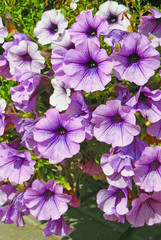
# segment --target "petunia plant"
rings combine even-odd
[[[59,235],[66,236],[73,232],[72,228],[66,224],[64,215],[68,210],[68,206],[77,207],[81,204],[81,197],[78,193],[80,179],[85,173],[105,183],[107,187],[98,192],[96,198],[98,208],[102,210],[104,218],[108,221],[128,222],[135,227],[161,223],[161,93],[161,72],[160,68],[161,40],[161,12],[154,7],[137,5],[133,3],[120,4],[115,1],[103,1],[86,5],[81,0],[77,1],[72,0],[52,9],[41,2],[40,6],[41,10],[36,17],[31,7],[32,21],[19,15],[23,26],[16,25],[16,12],[12,19],[7,8],[4,24],[0,17],[0,42],[1,46],[0,67],[0,221],[9,224],[16,223],[19,228],[25,225],[23,216],[31,214],[39,221],[46,221],[46,226],[43,231],[43,236]],[[29,24],[32,24],[32,31],[29,31]],[[27,7],[30,0],[26,0]]]

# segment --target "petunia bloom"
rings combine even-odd
[[[157,121],[159,122],[152,123],[149,127],[148,125],[147,132],[148,134],[155,137],[160,140],[161,140],[161,120]]]
[[[139,187],[147,192],[151,192],[154,191],[156,192],[161,191],[161,183],[160,185],[161,179],[161,148],[160,146],[157,146],[153,147],[149,147],[145,148],[139,160],[136,161],[135,166],[135,174],[133,178],[134,181],[136,185],[140,186]]]
[[[38,52],[38,45],[34,42],[27,40],[21,40],[18,45],[15,45],[10,48],[9,49],[6,57],[9,62],[10,68],[10,73],[13,74],[14,74],[15,70],[17,69],[23,72],[29,71],[37,73],[40,73],[41,71],[45,66],[44,64],[45,60],[41,55],[39,50]]]
[[[116,3],[118,2],[112,1],[106,1],[106,2],[102,4],[99,6],[99,10],[96,14],[97,16],[98,14],[101,18],[106,20],[107,21],[109,26],[109,30],[115,29],[124,30],[122,31],[127,31],[128,29],[129,24],[130,26],[130,22],[129,20],[131,16],[128,12],[127,14],[128,8],[121,4]],[[126,15],[123,14],[127,13],[126,14]]]
[[[100,16],[96,15],[98,16],[93,17],[92,10],[88,10],[90,11],[84,11],[79,14],[76,18],[76,22],[72,25],[69,31],[71,38],[72,41],[77,45],[88,39],[94,41],[95,41],[96,44],[100,45],[99,40],[99,36],[100,34],[105,35],[108,29],[108,25],[107,21],[103,20]]]
[[[63,69],[65,73],[64,77],[65,78],[61,80],[64,81],[66,85],[77,90],[83,90],[86,92],[92,92],[105,89],[105,85],[109,83],[111,79],[110,73],[112,69],[113,65],[113,63],[110,58],[107,54],[105,50],[106,49],[100,49],[98,45],[93,42],[87,41],[86,41],[82,43],[78,45],[77,45],[75,49],[70,49],[66,54],[64,60]]]
[[[138,26],[138,28],[139,32],[145,35],[146,36],[151,36],[151,35],[158,38],[158,39],[161,38],[161,12],[160,12],[153,8],[151,8],[148,10],[151,14],[152,15],[145,16],[141,16],[140,21],[141,19],[141,23]]]
[[[125,214],[127,214],[129,210],[127,205],[128,203],[128,196],[127,191],[124,187],[124,189],[120,189],[115,187],[110,186],[108,189],[104,189],[100,190],[97,194],[97,200],[98,208],[100,208],[105,214],[105,219],[106,217],[107,221],[109,216],[109,220],[113,220],[114,221],[118,219],[120,222],[124,223],[125,219]]]
[[[31,176],[34,172],[34,168],[35,162],[31,159],[31,155],[29,152],[25,151],[19,151],[10,147],[6,144],[3,141],[0,145],[0,178],[4,180],[8,178],[10,182],[13,182],[17,184],[21,184],[26,181],[29,180]]]
[[[68,205],[66,205],[70,202],[71,198],[72,197],[66,194],[63,194],[63,188],[61,185],[57,184],[56,180],[52,179],[47,182],[44,182],[41,178],[41,180],[36,179],[32,184],[32,187],[29,188],[25,191],[24,196],[25,205],[29,208],[31,214],[38,220],[57,220],[67,211],[68,207]]]
[[[1,45],[4,41],[4,37],[5,39],[8,35],[8,32],[6,27],[4,27],[2,22],[2,18],[0,16],[0,43]]]
[[[138,111],[140,111],[143,117],[146,118],[147,116],[148,121],[150,121],[152,123],[159,121],[161,118],[161,90],[159,89],[151,91],[148,87],[140,87],[140,88],[136,95],[134,95],[127,103],[126,101],[126,105],[130,106],[135,112]]]
[[[51,43],[51,42],[59,37],[59,34],[63,33],[63,32],[68,25],[68,21],[65,19],[63,14],[57,12],[56,9],[51,9],[53,10],[46,11],[42,14],[41,21],[38,22],[34,31],[35,36],[38,38],[38,42],[44,45]]]
[[[127,154],[122,153],[124,152],[119,151],[118,153],[111,155],[107,154],[103,154],[101,158],[100,166],[101,166],[107,180],[110,185],[119,188],[124,188],[129,187],[131,190],[132,188],[132,181],[131,176],[135,175],[134,174],[134,170],[132,164],[132,157]]]
[[[43,230],[43,236],[46,237],[51,236],[52,234],[60,236],[67,236],[73,232],[73,229],[68,226],[67,225],[63,217],[59,218],[61,219],[55,220],[49,221],[49,222],[45,228]]]
[[[23,218],[23,214],[28,215],[29,213],[28,209],[25,207],[22,208],[18,207],[17,209],[18,198],[23,196],[23,193],[22,193],[18,195],[18,191],[16,191],[16,186],[8,185],[3,185],[0,190],[0,198],[4,197],[4,193],[6,198],[4,203],[3,206],[0,207],[0,221],[1,221],[7,224],[11,224],[14,222],[16,223],[18,227],[23,227],[25,223],[24,222]],[[25,208],[25,212],[24,210]]]
[[[95,124],[94,129],[94,135],[98,141],[104,142],[108,144],[112,144],[112,147],[121,146],[126,146],[130,144],[133,140],[135,136],[139,134],[140,130],[140,126],[136,125],[136,119],[134,113],[132,113],[131,108],[126,106],[121,106],[121,104],[120,100],[110,100],[106,102],[106,105],[101,105],[96,108],[92,115],[93,117],[91,121],[91,122]]]
[[[138,85],[141,86],[148,82],[149,78],[155,74],[154,70],[158,68],[160,65],[160,55],[158,51],[150,45],[150,40],[145,36],[141,34],[137,33],[130,33],[126,35],[125,35],[123,39],[120,43],[121,44],[121,48],[119,52],[112,52],[111,56],[114,62],[114,66],[113,71],[114,75],[120,80],[128,80],[129,82],[133,82]]]
[[[69,158],[78,153],[80,149],[80,144],[85,138],[85,132],[83,126],[79,120],[77,119],[73,119],[70,115],[65,113],[60,115],[57,109],[49,109],[46,113],[46,117],[42,118],[38,122],[35,126],[34,133],[34,138],[37,143],[38,150],[42,155],[44,157],[49,159],[50,163],[56,163],[60,162],[66,158]]]
[[[91,140],[93,136],[93,124],[91,123],[92,113],[93,108],[86,105],[88,104],[85,103],[83,95],[82,96],[81,92],[74,92],[72,95],[71,102],[67,110],[66,109],[66,113],[71,115],[71,117],[76,118],[80,120],[85,129],[86,137],[89,140]]]
[[[70,96],[71,91],[67,86],[66,87],[64,83],[56,80],[57,79],[52,79],[52,81],[51,82],[54,89],[54,93],[50,96],[50,100],[49,101],[51,105],[55,107],[61,112],[67,109],[71,101]]]
[[[161,192],[156,192],[152,194],[154,195],[150,195],[143,193],[141,193],[138,199],[134,199],[132,203],[132,209],[127,213],[126,217],[129,223],[133,225],[135,227],[140,227],[144,226],[145,223],[150,226],[155,224],[157,223],[161,223]]]

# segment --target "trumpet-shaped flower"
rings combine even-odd
[[[70,118],[72,117],[68,114],[59,114],[58,110],[56,109],[49,109],[46,113],[46,117],[39,120],[37,124],[35,125],[34,134],[34,138],[37,143],[38,150],[42,155],[43,157],[48,158],[49,158],[50,163],[56,163],[60,162],[66,158],[69,158],[78,153],[80,148],[80,144],[85,138],[85,132],[83,127],[81,123],[78,119]]]
[[[113,63],[110,58],[107,54],[105,50],[106,49],[100,49],[98,45],[93,42],[87,41],[86,41],[82,43],[78,45],[77,45],[75,49],[70,49],[66,54],[64,60],[63,69],[65,73],[63,81],[67,84],[66,85],[77,90],[83,90],[86,92],[92,92],[100,90],[104,90],[106,84],[110,82],[111,78],[110,73],[112,69],[113,65]]]
[[[125,7],[125,6],[114,1],[107,1],[99,6],[99,11],[95,14],[98,15],[103,19],[104,19],[108,22],[109,28],[109,30],[116,29],[127,31],[128,29],[129,24],[130,26],[130,22],[129,20],[131,16],[128,12],[127,14],[128,8]]]
[[[32,184],[32,187],[29,188],[25,191],[24,196],[25,205],[28,207],[32,215],[38,220],[57,220],[67,211],[68,207],[68,205],[66,205],[70,202],[71,198],[72,197],[66,194],[63,194],[63,188],[62,186],[57,184],[56,180],[52,179],[47,182],[44,182],[41,178],[41,180],[36,179]]]
[[[63,32],[68,25],[68,21],[65,19],[63,14],[57,12],[56,9],[51,9],[53,10],[46,11],[42,14],[41,21],[38,22],[36,28],[34,29],[34,33],[37,38],[38,38],[38,42],[44,45],[51,43],[51,42],[59,37],[59,34],[63,33]]]
[[[120,43],[121,44],[121,48],[119,52],[113,52],[111,56],[114,61],[114,67],[113,72],[116,77],[120,80],[128,80],[129,82],[133,82],[138,85],[141,86],[148,82],[149,78],[155,74],[154,70],[158,68],[160,65],[160,55],[158,51],[150,45],[150,40],[145,36],[141,34],[137,33],[130,33],[126,35],[125,35],[123,39]]]
[[[106,102],[106,105],[99,105],[93,113],[93,117],[91,121],[95,124],[94,129],[94,135],[96,139],[102,142],[106,142],[108,144],[112,144],[112,147],[129,145],[133,140],[135,136],[139,134],[140,130],[140,126],[136,125],[136,120],[135,116],[132,112],[130,107],[122,106],[120,100],[110,100]]]

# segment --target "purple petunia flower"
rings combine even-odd
[[[149,78],[155,74],[154,70],[158,68],[160,65],[160,55],[158,51],[150,45],[150,40],[146,37],[145,36],[138,33],[129,33],[128,35],[124,36],[123,40],[120,42],[121,46],[121,48],[119,52],[114,52],[110,55],[114,61],[114,65],[113,72],[116,77],[120,80],[127,80],[141,86],[148,82]]]
[[[8,178],[10,182],[13,182],[17,184],[21,184],[26,181],[30,179],[31,176],[34,172],[34,166],[35,162],[31,159],[31,155],[29,152],[25,151],[17,151],[17,150],[10,147],[6,144],[3,141],[0,145],[0,151],[1,149],[0,158],[0,178],[4,180]]]
[[[9,63],[6,58],[2,55],[0,57],[0,76],[1,76],[7,80],[9,80],[13,77],[10,73],[10,70]]]
[[[0,43],[1,45],[4,41],[4,37],[5,39],[8,35],[8,32],[6,27],[4,27],[2,22],[2,18],[0,16]]]
[[[99,7],[99,11],[95,14],[98,15],[103,19],[106,19],[108,23],[109,27],[109,30],[116,29],[127,31],[128,29],[129,24],[130,26],[130,22],[129,20],[131,16],[128,12],[127,14],[128,8],[121,4],[116,3],[118,2],[112,1],[106,1],[106,2],[102,4]],[[123,16],[123,15],[126,11],[126,16]]]
[[[60,80],[61,80],[60,77],[65,75],[64,71],[63,70],[63,64],[66,53],[71,49],[75,49],[75,45],[74,44],[71,40],[69,33],[69,31],[65,30],[62,35],[58,37],[55,41],[53,41],[51,46],[52,48],[52,52],[51,59],[52,69],[54,70],[56,79]],[[59,79],[58,78],[59,76]]]
[[[38,22],[36,28],[34,29],[34,33],[37,38],[38,38],[38,42],[44,45],[51,43],[51,42],[59,37],[59,34],[63,33],[63,32],[68,25],[68,21],[65,19],[63,14],[57,12],[56,9],[51,9],[53,10],[45,11],[42,15],[41,21]]]
[[[98,208],[100,208],[105,214],[105,219],[113,220],[114,221],[118,219],[120,223],[121,222],[124,223],[125,219],[125,214],[127,214],[129,210],[127,205],[128,203],[128,194],[126,189],[120,189],[115,187],[109,186],[109,188],[100,190],[97,194],[97,200]]]
[[[78,153],[80,148],[80,144],[78,144],[85,140],[85,132],[83,127],[81,123],[78,119],[74,119],[68,114],[59,114],[58,110],[56,109],[49,109],[46,113],[46,117],[39,120],[35,127],[34,132],[34,138],[37,143],[38,150],[42,155],[44,157],[49,159],[50,163],[56,163],[60,162],[66,158],[69,158]]]
[[[119,152],[113,155],[105,154],[102,155],[100,165],[101,166],[107,180],[109,184],[118,188],[124,188],[129,187],[131,190],[132,188],[132,181],[131,176],[135,175],[134,174],[134,170],[132,164],[132,158],[131,156],[127,154],[125,156],[124,152],[119,151]]]
[[[83,90],[86,92],[92,92],[105,89],[105,85],[110,82],[111,78],[110,73],[112,69],[113,65],[113,63],[110,58],[107,54],[105,50],[106,49],[100,49],[98,45],[93,42],[88,41],[84,41],[86,42],[77,45],[75,50],[72,49],[67,52],[64,59],[63,69],[65,73],[64,78],[60,80],[65,81],[65,84],[71,88],[73,88],[76,90]]]
[[[84,99],[83,95],[79,92],[74,92],[72,95],[71,102],[67,110],[66,109],[66,113],[71,115],[74,118],[78,118],[81,122],[82,124],[85,128],[86,138],[89,140],[91,140],[93,136],[93,124],[91,123],[92,113],[92,107],[88,107],[84,100]]]
[[[67,236],[73,232],[73,229],[68,226],[67,225],[63,217],[61,215],[61,218],[57,220],[55,220],[49,221],[49,222],[45,228],[44,228],[43,232],[43,236],[46,237],[51,236],[52,234],[60,236]]]
[[[9,62],[6,57],[7,57],[8,50],[12,47],[19,44],[20,41],[25,40],[32,41],[32,40],[28,35],[20,33],[14,33],[13,36],[14,40],[9,42],[5,42],[2,46],[5,51],[4,50],[3,55],[0,56],[0,75],[4,78],[8,80],[12,79],[15,80],[14,78],[15,77],[11,75],[10,70]]]
[[[15,45],[9,48],[8,52],[6,57],[9,62],[10,68],[10,72],[12,75],[15,71],[17,69],[23,72],[29,71],[37,73],[40,73],[41,71],[45,66],[44,64],[45,60],[41,55],[39,50],[38,52],[38,45],[35,43],[31,41],[27,40],[21,40],[18,45]]]
[[[72,25],[69,31],[70,32],[71,40],[77,45],[83,42],[88,39],[95,41],[96,44],[100,45],[99,40],[99,35],[101,34],[105,36],[109,26],[108,22],[104,20],[99,16],[98,15],[94,17],[93,18],[92,10],[88,10],[90,11],[84,11],[79,14],[76,18],[76,22]]]
[[[157,121],[159,122],[152,123],[149,127],[148,125],[147,132],[148,134],[155,137],[160,140],[161,140],[161,120]]]
[[[118,95],[118,97],[116,99],[120,100],[122,105],[125,105],[127,101],[131,98],[131,95],[128,90],[127,86],[120,85],[116,85],[114,89],[115,89],[115,90]]]
[[[37,149],[37,143],[34,139],[33,134],[33,130],[37,122],[38,122],[39,118],[34,119],[30,118],[23,118],[21,121],[19,118],[15,120],[14,123],[16,127],[16,131],[22,136],[20,144],[30,150],[33,150],[36,155],[39,156],[41,156],[40,155]]]
[[[127,213],[126,217],[128,221],[131,224],[135,227],[140,227],[144,226],[145,223],[150,226],[161,222],[161,192],[156,192],[152,194],[154,195],[150,195],[143,193],[140,194],[139,199],[134,199],[132,203],[132,209]]]
[[[29,112],[33,110],[37,115],[36,104],[36,100],[39,93],[43,91],[49,86],[46,85],[50,85],[50,77],[49,79],[46,75],[42,75],[31,72],[24,72],[23,75],[20,71],[20,74],[16,76],[16,80],[21,83],[17,86],[13,87],[10,88],[11,98],[14,102],[16,108],[25,112]]]
[[[126,105],[130,106],[136,113],[136,111],[140,111],[143,117],[145,118],[147,117],[150,122],[153,123],[159,121],[161,118],[161,90],[159,89],[151,91],[149,88],[145,87],[140,87],[140,88],[137,94],[131,98],[127,103],[126,101]]]
[[[32,183],[32,187],[27,189],[24,194],[24,198],[25,204],[29,209],[31,214],[38,220],[57,220],[67,211],[68,207],[68,205],[66,205],[70,202],[71,198],[72,197],[66,194],[63,194],[63,188],[62,186],[57,184],[56,180],[52,179],[47,182],[47,183],[42,180],[43,179],[39,180],[37,179]]]
[[[108,34],[105,35],[107,36],[104,38],[104,42],[108,44],[110,47],[111,45],[114,50],[116,46],[116,43],[120,42],[128,33],[128,32],[116,29],[111,30]]]
[[[135,166],[135,174],[133,178],[135,183],[142,189],[143,189],[147,192],[151,192],[154,191],[156,192],[161,191],[161,183],[160,185],[161,179],[161,148],[160,146],[156,146],[154,147],[149,147],[145,148],[139,160],[136,161]]]
[[[1,187],[0,194],[0,198],[3,197],[4,199],[4,193],[6,197],[4,204],[0,208],[0,221],[1,221],[7,224],[11,224],[14,222],[16,223],[18,227],[23,227],[24,225],[23,215],[22,214],[28,215],[29,212],[28,211],[26,207],[26,211],[23,211],[24,207],[22,210],[22,208],[17,209],[17,201],[20,201],[16,199],[19,197],[18,192],[17,190],[16,192],[16,186],[8,185],[4,185]]]
[[[140,131],[140,127],[134,124],[136,124],[136,119],[134,113],[132,113],[131,108],[125,106],[121,106],[121,104],[120,100],[110,100],[106,102],[106,105],[99,105],[93,113],[93,117],[91,121],[91,122],[95,124],[94,129],[94,135],[96,139],[102,142],[106,142],[108,144],[112,144],[112,147],[121,146],[125,146],[131,143],[136,135],[138,135]]]
[[[138,26],[138,28],[139,32],[145,35],[146,36],[154,35],[154,37],[161,38],[161,12],[160,12],[153,8],[151,8],[148,10],[151,14],[151,16],[147,15],[149,16],[142,16],[140,20],[141,20],[141,22]]]

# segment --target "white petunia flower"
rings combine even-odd
[[[71,90],[66,86],[65,85],[63,82],[57,81],[54,79],[52,79],[51,83],[54,88],[54,92],[50,97],[50,104],[55,107],[60,111],[58,112],[61,112],[67,109],[69,104],[70,104],[71,100],[69,96],[70,96]]]
[[[80,0],[72,0],[70,4],[70,8],[74,11],[75,11],[77,7],[77,2]]]
[[[0,98],[0,113],[4,113],[6,111],[4,111],[6,107],[7,103],[6,103],[5,99]]]

